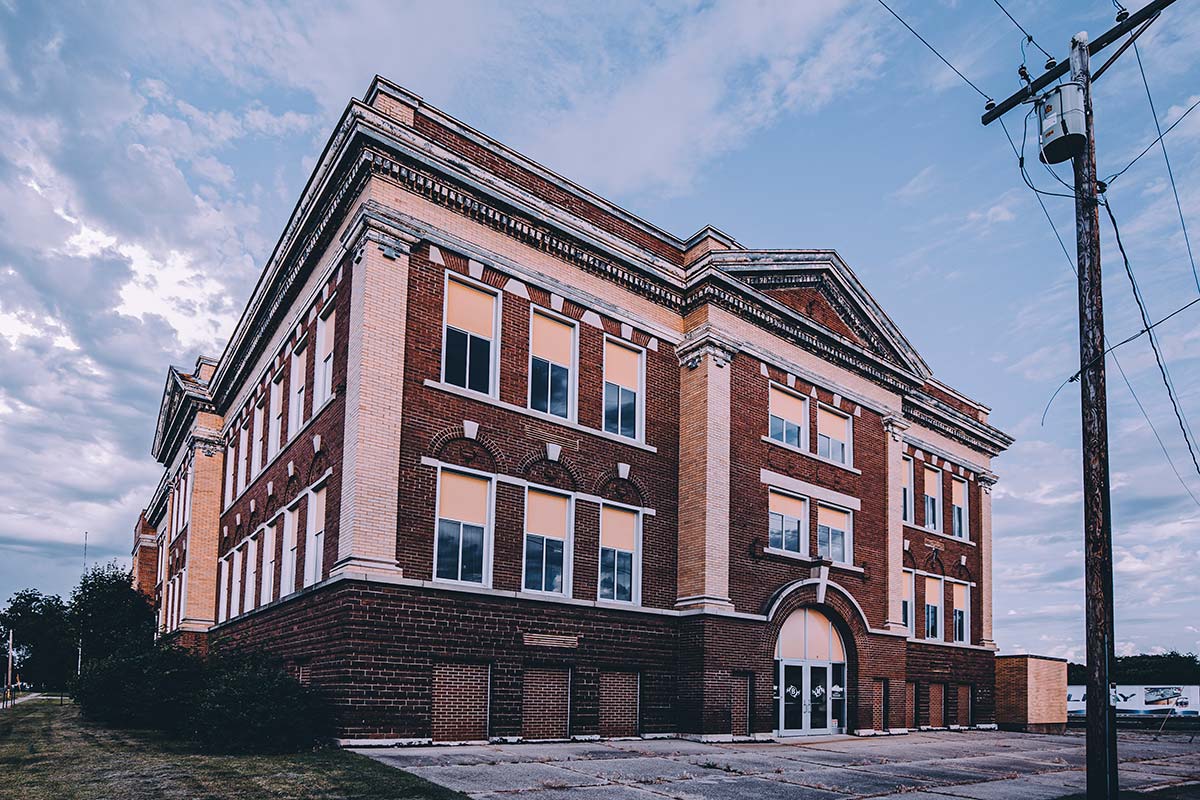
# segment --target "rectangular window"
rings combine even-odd
[[[482,584],[485,580],[484,572],[486,539],[491,481],[486,478],[445,470],[440,475],[438,525],[435,556],[436,578]]]
[[[280,597],[286,597],[295,591],[295,580],[297,561],[297,549],[298,539],[297,535],[298,513],[298,508],[290,508],[285,511],[283,517],[283,560],[281,574],[281,580]]]
[[[955,477],[951,480],[952,498],[952,532],[955,537],[969,539],[968,494],[968,485],[966,480]]]
[[[260,600],[260,605],[265,605],[273,600],[275,569],[275,533],[276,527],[273,523],[264,527],[262,537],[262,562]]]
[[[273,458],[280,451],[283,420],[283,404],[282,400],[283,384],[283,374],[281,369],[279,374],[272,382],[270,387],[269,410],[269,425],[267,451],[268,460]]]
[[[265,409],[261,403],[253,409],[253,420],[250,434],[252,439],[250,472],[252,477],[258,475],[262,468],[262,450],[264,431],[263,425]]]
[[[904,570],[902,576],[902,588],[901,621],[908,629],[910,636],[913,636],[915,631],[915,620],[913,612],[913,602],[915,575],[912,571]]]
[[[952,585],[953,599],[953,619],[954,629],[953,633],[955,642],[964,643],[969,642],[969,588],[966,584],[956,583]]]
[[[241,613],[242,591],[243,550],[240,548],[233,551],[231,586],[230,599],[232,616],[237,616]]]
[[[235,460],[236,454],[234,444],[231,443],[227,446],[225,460],[225,506],[232,504],[235,494]]]
[[[535,312],[532,316],[531,333],[530,390],[530,408],[563,418],[570,418],[571,375],[574,362],[574,327],[544,314]]]
[[[772,384],[770,391],[769,435],[771,439],[802,449],[807,449],[808,433],[808,408],[806,399]]]
[[[850,512],[821,504],[818,508],[818,552],[820,556],[834,562],[845,563],[850,562],[852,553],[851,540],[851,517]]]
[[[238,448],[237,475],[237,490],[239,494],[245,489],[248,477],[247,472],[249,450],[248,446],[249,436],[249,420],[239,429]]]
[[[902,467],[902,520],[910,524],[914,524],[914,462],[912,458],[904,456]]]
[[[824,407],[818,407],[817,415],[818,429],[818,456],[839,463],[850,464],[851,421],[850,417]]]
[[[942,597],[943,589],[941,579],[925,576],[925,639],[940,639],[940,626],[942,610]]]
[[[321,488],[310,493],[306,521],[304,587],[312,585],[320,580],[322,575],[325,525],[325,489]]]
[[[248,611],[255,608],[257,599],[257,538],[249,538],[246,547],[246,570],[245,587],[243,602],[243,611]]]
[[[331,396],[333,387],[332,380],[334,345],[335,313],[331,304],[329,311],[325,315],[318,318],[316,336],[315,368],[313,398],[314,411]]]
[[[932,531],[941,531],[941,510],[942,474],[940,470],[925,465],[924,472],[924,491],[925,527]]]
[[[636,586],[636,564],[638,553],[637,541],[638,513],[630,510],[604,505],[601,514],[601,540],[599,582],[599,598],[627,602],[638,602],[640,595]]]
[[[570,515],[570,502],[569,497],[530,488],[526,500],[524,589],[533,591],[557,593],[565,593],[565,568],[568,558],[567,545]]]
[[[808,513],[807,500],[771,490],[769,500],[769,548],[786,551],[804,555],[808,555]]]
[[[290,368],[290,386],[288,424],[288,439],[293,438],[299,431],[305,420],[306,369],[307,365],[307,348],[302,346],[292,354]]]
[[[604,362],[604,431],[635,439],[638,438],[638,407],[642,370],[642,352],[610,339],[605,341]]]
[[[227,592],[228,588],[228,559],[222,558],[218,563],[218,622],[225,622],[228,618],[229,600]],[[164,625],[167,620],[167,615],[164,613]]]
[[[492,346],[495,336],[496,295],[451,278],[447,283],[443,372],[445,382],[485,394],[492,394],[493,353]]]

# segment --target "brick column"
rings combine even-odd
[[[409,246],[369,231],[362,239],[351,277],[351,300],[346,383],[345,426],[337,559],[330,571],[331,575],[366,572],[400,574],[396,559],[401,427],[409,271]]]
[[[887,450],[886,464],[887,474],[887,527],[886,550],[887,576],[887,609],[885,627],[890,631],[907,633],[908,628],[902,621],[903,559],[903,462],[904,446],[902,438],[903,431],[909,427],[907,422],[895,415],[883,418]]]
[[[992,489],[997,479],[996,475],[988,473],[979,476],[980,494],[980,523],[979,542],[981,565],[979,583],[980,592],[981,644],[992,649],[997,649],[993,639],[992,538]]]
[[[680,401],[679,512],[677,607],[699,608],[716,607],[727,609],[732,607],[729,595],[730,433],[731,398],[729,362],[737,349],[704,325],[677,349],[681,366]]]
[[[188,523],[186,555],[186,581],[184,585],[179,629],[204,632],[215,623],[217,599],[217,572],[224,453],[220,438],[218,421],[215,428],[207,431],[198,431],[194,441],[191,513]]]

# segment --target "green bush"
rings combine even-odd
[[[192,735],[206,750],[225,753],[266,752],[291,752],[310,747],[330,734],[330,719],[325,704],[317,694],[300,684],[274,661],[260,654],[234,654],[213,654],[207,662],[204,684],[191,717]]]
[[[86,718],[110,727],[157,730],[174,737],[192,740],[207,751],[228,753],[292,752],[310,747],[328,735],[331,729],[329,713],[322,699],[281,668],[277,662],[259,654],[212,653],[207,659],[179,647],[157,643],[144,650],[126,649],[87,663],[74,692]]]

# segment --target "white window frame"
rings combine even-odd
[[[912,456],[904,456],[902,463],[903,474],[901,484],[902,523],[915,526],[915,462]],[[907,497],[905,497],[905,488],[903,484],[905,476],[908,480]]]
[[[952,582],[955,584],[965,586],[965,607],[962,609],[963,613],[963,638],[958,638],[958,633],[953,611],[959,610],[953,606],[953,589],[951,594],[952,600],[952,626],[953,630],[950,632],[952,639],[955,643],[965,644],[969,644],[971,640],[971,587],[969,583],[961,582]]]
[[[902,569],[903,579],[908,585],[909,594],[908,605],[908,613],[906,623],[909,637],[915,637],[915,594],[916,574],[914,570]],[[904,602],[902,598],[902,607]]]
[[[272,379],[269,390],[267,456],[268,462],[279,453],[282,443],[283,411],[283,370],[279,370],[278,374]]]
[[[645,348],[637,345],[630,341],[605,333],[602,345],[601,383],[601,412],[600,429],[607,434],[617,436],[622,440],[626,440],[644,443],[645,439],[645,405],[646,401],[645,394],[647,353]],[[618,345],[637,352],[639,360],[636,411],[637,416],[635,428],[635,436],[631,438],[623,435],[618,432],[614,433],[607,431],[605,418],[604,399],[605,386],[608,382],[605,377],[606,369],[607,344],[610,340]]]
[[[276,562],[275,556],[276,532],[277,522],[271,521],[260,528],[261,538],[262,561],[263,565],[260,578],[260,591],[259,606],[266,605],[274,599],[274,578]]]
[[[846,435],[845,448],[845,461],[840,461],[831,457],[827,457],[819,455],[821,433],[820,426],[820,414],[817,415],[817,434],[815,446],[812,452],[816,457],[826,462],[853,468],[854,464],[854,416],[845,412],[835,406],[818,401],[817,408],[822,409],[845,419],[846,423],[845,428]]]
[[[499,399],[499,391],[500,361],[503,294],[495,288],[473,278],[447,269],[444,274],[442,320],[442,335],[440,365],[441,382],[472,394]],[[447,332],[448,328],[449,284],[452,280],[487,293],[494,296],[491,345],[489,356],[489,392],[481,393],[467,387],[449,383],[446,378]],[[470,367],[468,362],[467,380],[469,384]],[[475,335],[465,331],[468,336]]]
[[[940,629],[945,628],[945,603],[946,583],[945,579],[937,576],[924,576],[928,579],[938,580],[940,593],[937,605],[937,616],[938,630],[931,636],[928,623],[930,604],[927,590],[925,596],[925,640],[944,641],[946,637],[946,633]]]
[[[243,614],[257,607],[258,593],[257,581],[258,577],[257,560],[257,540],[255,535],[247,538],[245,546],[245,576],[243,590],[242,608]]]
[[[923,464],[923,506],[925,510],[924,529],[931,532],[938,533],[944,533],[944,502],[943,493],[944,475],[941,469],[927,463]],[[932,497],[928,491],[928,482],[924,480],[928,475],[928,471],[934,471],[938,473],[936,502],[935,503],[935,525],[929,526],[928,502],[926,498]]]
[[[596,593],[598,602],[616,604],[624,606],[642,606],[642,567],[644,512],[641,508],[603,499],[600,506],[600,519],[601,529],[597,547],[597,576]],[[602,562],[603,538],[603,509],[606,505],[635,513],[635,549],[633,553],[631,576],[631,599],[627,601],[614,598],[603,598],[600,594],[602,582],[599,575],[600,566]],[[615,576],[614,578],[614,596],[615,594]]]
[[[263,423],[265,415],[264,401],[260,400],[253,408],[250,431],[251,441],[251,455],[250,474],[251,478],[256,477],[261,471],[263,467]]]
[[[240,495],[246,488],[248,481],[248,449],[250,421],[248,416],[246,420],[239,428],[238,434],[237,473],[237,494]]]
[[[332,298],[318,316],[316,331],[316,340],[314,344],[314,374],[313,403],[314,415],[319,408],[332,397],[333,360],[336,347],[336,322],[335,305]],[[325,331],[332,324],[334,328],[330,333],[329,350],[325,353]]]
[[[307,336],[291,351],[289,363],[288,431],[287,441],[293,440],[305,423],[304,408],[308,388],[306,384],[306,376],[308,356]]]
[[[236,453],[236,448],[231,435],[231,442],[226,446],[225,463],[225,488],[224,497],[226,509],[232,504],[236,496],[235,475]]]
[[[852,509],[830,502],[817,499],[818,529],[816,557],[825,558],[820,554],[819,539],[819,530],[820,524],[819,519],[820,507],[823,506],[847,514],[848,524],[845,532],[845,552],[846,558],[843,562],[830,559],[834,564],[854,565],[854,538],[855,516],[856,512]]]
[[[285,598],[296,592],[295,588],[298,550],[298,531],[299,497],[286,507],[282,514],[282,525],[283,531],[281,556],[282,560],[281,570],[280,599]]]
[[[813,506],[812,501],[809,497],[772,486],[768,486],[767,551],[794,557],[811,558],[810,548],[811,530],[810,519]],[[770,518],[773,513],[770,508],[770,494],[777,494],[802,501],[805,507],[805,513],[804,518],[800,520],[801,524],[800,539],[800,551],[790,551],[784,547],[777,548],[770,546]]]
[[[431,575],[434,582],[462,586],[492,588],[492,568],[496,490],[496,475],[456,465],[452,467],[439,467],[434,502],[434,549]],[[439,549],[440,507],[440,500],[442,488],[442,475],[446,472],[454,472],[488,480],[487,518],[484,530],[482,577],[481,582],[467,581],[438,577],[437,570]],[[458,571],[461,575],[461,534],[458,559],[459,567]],[[451,520],[463,524],[462,520]]]
[[[521,592],[566,597],[573,597],[573,564],[575,513],[575,501],[574,494],[551,487],[529,484],[525,487],[524,500],[525,516],[523,526],[521,569]],[[530,589],[525,586],[525,556],[527,541],[530,534],[528,530],[528,522],[529,494],[531,490],[564,497],[568,500],[566,527],[566,535],[564,540],[562,586],[562,592]],[[543,585],[545,584],[544,576],[545,552],[543,549]]]
[[[231,564],[231,580],[230,603],[231,615],[235,617],[243,613],[242,605],[243,593],[242,568],[244,559],[243,548],[239,546],[233,550]]]
[[[325,492],[327,484],[323,481],[306,492],[307,500],[305,518],[305,549],[303,586],[306,588],[320,581],[323,570],[323,555],[328,511],[326,505],[323,519],[317,521],[314,512],[315,499],[318,492]],[[324,504],[328,503],[328,494],[323,497]]]
[[[786,393],[801,401],[804,407],[805,420],[797,422],[793,420],[798,426],[800,431],[798,449],[806,453],[813,452],[810,448],[810,430],[812,414],[809,397],[798,392],[784,384],[769,380],[768,401],[768,427],[767,438],[773,442],[789,448],[794,446],[784,440],[776,439],[770,435],[770,418],[775,415],[770,412],[770,390],[777,389]]]
[[[959,476],[951,475],[952,484],[957,483],[962,484],[963,495],[962,518],[962,528],[961,535],[956,535],[953,530],[954,526],[954,509],[958,507],[953,503],[953,493],[951,496],[951,509],[950,513],[951,521],[951,527],[950,534],[965,541],[971,541],[970,528],[970,500],[969,496],[970,482]]]
[[[527,377],[528,388],[527,397],[527,408],[535,414],[560,422],[565,420],[576,424],[578,417],[578,407],[579,325],[577,321],[542,307],[531,305],[529,320]],[[570,326],[572,330],[572,357],[571,364],[567,365],[570,372],[568,383],[568,416],[564,418],[549,412],[541,412],[534,409],[532,404],[533,398],[532,371],[534,355],[533,350],[533,321],[535,316],[539,314],[547,318]]]

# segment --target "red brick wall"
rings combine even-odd
[[[570,669],[543,667],[526,667],[523,674],[522,701],[522,737],[526,739],[562,739],[569,737]]]
[[[434,665],[432,675],[432,740],[442,742],[476,741],[488,739],[489,670],[487,664],[439,663]]]
[[[436,470],[421,464],[423,456],[612,499],[620,499],[656,510],[654,515],[643,517],[642,604],[667,609],[675,600],[679,364],[673,350],[666,343],[646,352],[646,441],[658,450],[654,453],[424,385],[425,380],[440,382],[444,268],[429,261],[427,248],[420,248],[411,258],[409,317],[406,351],[405,422],[402,436],[401,481],[404,507],[398,518],[398,559],[406,577],[432,578],[435,520]],[[522,407],[527,404],[530,300],[505,292],[502,302],[500,388],[502,400]],[[521,590],[523,547],[524,491],[519,487],[503,484],[497,486],[493,576],[495,589]],[[602,367],[604,331],[579,323],[579,423],[592,428],[602,428]],[[574,548],[574,597],[596,599],[599,543],[599,516],[595,503],[577,503]],[[545,462],[546,442],[560,443],[563,451],[558,466]],[[462,420],[479,422],[479,433],[474,443],[462,439]],[[467,260],[442,250],[449,269],[465,273]],[[615,474],[617,462],[630,464],[629,481],[620,481]],[[531,297],[549,302],[549,294],[530,286]],[[605,320],[608,333],[620,334],[620,324]],[[568,316],[581,316],[584,310],[567,306]],[[647,341],[648,335],[635,333],[634,343]],[[486,272],[484,280],[500,280]]]
[[[639,698],[639,674],[632,672],[604,671],[599,674],[599,729],[601,737],[623,737],[634,736],[638,734]]]

